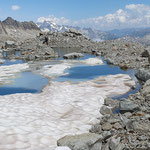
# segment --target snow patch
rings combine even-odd
[[[45,66],[41,69],[40,74],[46,77],[52,78],[53,77],[57,77],[61,75],[65,75],[68,73],[64,73],[65,70],[70,68],[72,65],[67,63],[62,63],[62,64],[48,65]]]
[[[0,67],[0,84],[3,85],[12,83],[14,81],[11,79],[15,79],[17,76],[18,75],[22,72],[28,69],[29,69],[29,68],[28,64],[13,64],[15,65],[1,66]]]
[[[76,60],[72,59],[74,60],[68,59],[62,60],[62,62],[67,63],[74,63],[81,64],[81,63],[89,65],[102,65],[103,63],[102,59],[98,58],[87,58],[89,59],[81,60]]]
[[[103,63],[103,61],[99,58],[90,58],[86,59],[79,62],[84,63],[88,65],[102,65]]]
[[[50,148],[52,146],[56,146],[57,140],[68,134],[73,134],[71,135],[86,133],[88,132],[92,125],[99,122],[97,118],[101,117],[99,111],[104,102],[104,98],[111,95],[116,95],[123,94],[129,91],[131,86],[135,85],[135,82],[131,80],[130,76],[126,75],[118,74],[120,75],[103,76],[91,81],[81,82],[77,84],[73,84],[69,82],[60,82],[52,81],[44,88],[42,93],[38,94],[16,94],[10,95],[0,96],[0,149],[22,149],[24,150],[28,149],[33,150]],[[52,71],[54,75],[58,75],[62,73],[68,66],[64,65],[56,65],[51,67],[59,68],[57,69],[60,71],[56,72],[48,69],[48,75]],[[60,70],[63,66],[63,69]]]

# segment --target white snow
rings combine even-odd
[[[18,75],[22,72],[28,69],[29,68],[28,64],[13,64],[15,65],[1,66],[0,67],[0,83],[1,85],[5,84],[9,84],[13,82],[12,78],[13,79],[15,79],[17,76]]]
[[[72,150],[68,147],[58,147],[54,150]]]
[[[67,63],[62,63],[62,64],[48,65],[45,66],[41,69],[40,74],[46,77],[53,78],[51,77],[56,77],[61,75],[65,75],[68,73],[64,73],[65,70],[70,68],[72,65]]]
[[[98,65],[103,65],[104,64],[102,60],[102,59],[96,57],[94,58],[90,58],[82,60],[72,60],[70,59],[62,60],[62,62],[67,63],[72,63],[72,64],[76,63],[81,64],[82,63],[88,65],[93,65],[91,66]]]
[[[86,133],[90,129],[92,124],[97,123],[100,116],[99,109],[103,104],[105,96],[123,94],[130,90],[130,86],[135,84],[128,75],[118,74],[120,75],[115,75],[100,77],[96,79],[91,81],[81,82],[77,84],[73,84],[69,82],[60,82],[52,81],[44,88],[42,93],[38,94],[17,94],[2,96],[0,96],[0,150],[29,150],[46,149],[52,146],[56,147],[56,141],[60,138],[66,135],[71,134],[77,134]],[[64,71],[54,71],[52,66],[52,71],[54,75],[60,74]],[[63,70],[67,67],[62,65]]]
[[[88,65],[102,65],[103,63],[103,61],[99,58],[90,58],[86,59],[79,62],[84,63]]]

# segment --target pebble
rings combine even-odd
[[[116,123],[112,126],[117,130],[122,129],[122,126],[118,123]]]
[[[111,130],[112,126],[110,123],[104,123],[102,126],[102,130],[107,131]]]

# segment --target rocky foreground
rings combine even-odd
[[[150,148],[150,103],[149,99],[150,91],[150,80],[148,80],[143,86],[141,90],[137,93],[128,97],[128,99],[121,99],[120,101],[109,98],[106,98],[104,102],[104,106],[101,107],[100,112],[103,116],[98,124],[95,124],[91,129],[89,134],[85,134],[74,136],[67,136],[59,140],[58,140],[57,144],[60,146],[67,146],[71,148],[73,150],[78,150],[82,149],[89,150],[149,150]],[[115,108],[119,108],[120,112],[121,113],[115,114],[113,113],[114,109]]]

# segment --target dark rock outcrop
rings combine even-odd
[[[17,21],[10,17],[7,18],[7,19],[2,22],[4,28],[12,28],[17,29],[28,30],[26,29],[31,30],[39,30],[40,32],[40,30],[34,22],[30,21],[31,22],[28,22],[24,21],[26,22],[21,22]]]
[[[150,49],[148,48],[144,50],[141,54],[142,57],[149,57],[150,55]]]

